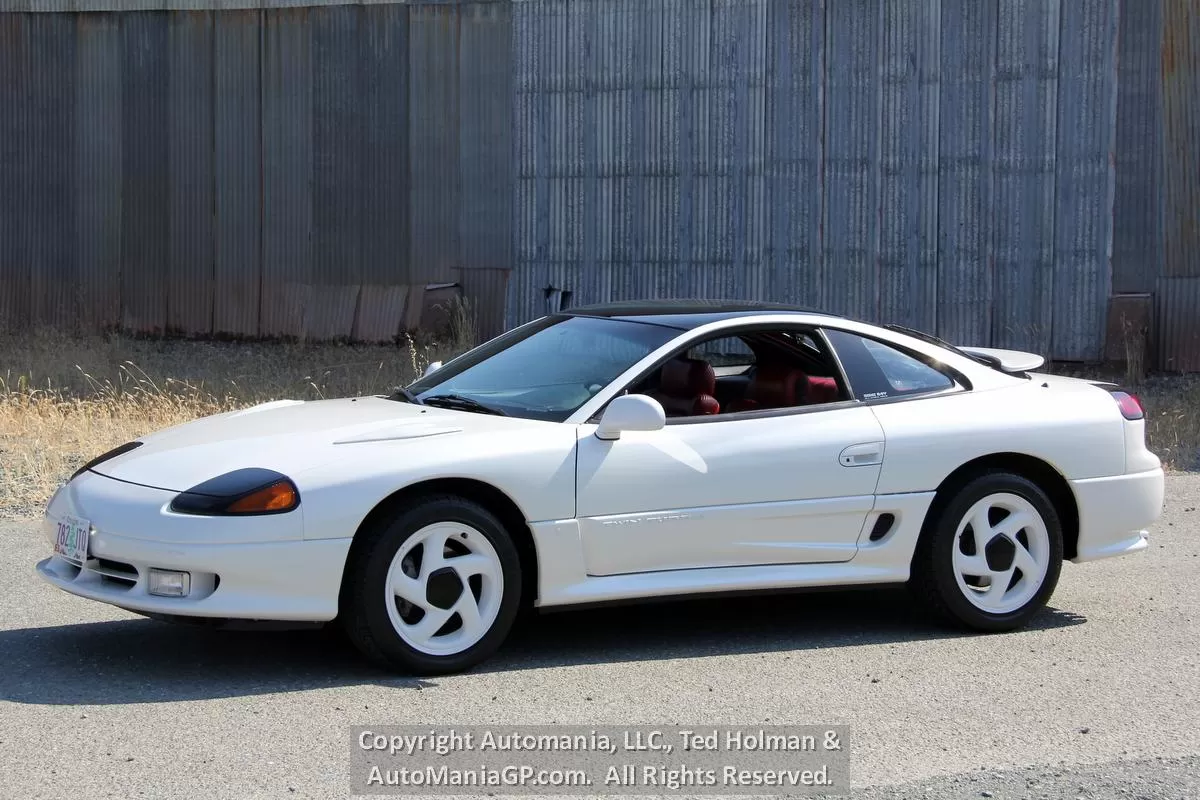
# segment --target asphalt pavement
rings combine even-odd
[[[500,654],[472,673],[433,679],[399,678],[367,666],[339,639],[320,632],[219,632],[157,623],[55,590],[36,577],[32,567],[47,551],[32,520],[0,520],[0,798],[346,798],[351,726],[397,724],[836,724],[848,726],[855,796],[868,800],[899,798],[1135,798],[1185,800],[1200,794],[1200,475],[1169,477],[1166,512],[1140,555],[1066,568],[1049,606],[1026,631],[989,636],[964,634],[932,625],[901,591],[844,591],[636,606],[543,615],[524,627]]]

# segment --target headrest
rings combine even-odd
[[[714,393],[716,382],[714,370],[706,361],[696,359],[676,358],[664,364],[661,371],[660,389],[663,393],[679,396],[689,396]]]
[[[831,377],[823,377],[809,376],[806,401],[811,404],[816,404],[836,402],[840,396],[836,380]]]
[[[747,398],[756,401],[765,407],[788,407],[796,405],[806,394],[808,386],[808,376],[802,371],[783,364],[767,364],[759,364],[747,392]]]

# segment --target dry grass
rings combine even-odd
[[[474,312],[469,305],[456,303],[450,308],[451,329],[444,340],[381,346],[324,344],[240,343],[137,339],[118,335],[74,338],[47,331],[0,336],[0,516],[36,512],[62,480],[93,456],[152,431],[204,416],[281,398],[314,399],[383,393],[416,378],[430,361],[442,360],[474,344]]]
[[[430,361],[442,359],[471,345],[475,336],[474,313],[469,304],[455,304],[449,310],[450,329],[444,340],[386,346],[369,346],[141,340],[122,336],[72,338],[46,331],[0,337],[0,514],[36,513],[57,485],[88,458],[151,431],[210,414],[281,398],[314,399],[385,392],[418,376]],[[1142,380],[1136,389],[1146,406],[1150,446],[1173,470],[1200,470],[1200,376],[1157,376]],[[1122,373],[1056,366],[1054,372],[1124,381]]]

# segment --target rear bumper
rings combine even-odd
[[[1071,481],[1071,485],[1076,497],[1079,511],[1079,537],[1076,557],[1071,559],[1075,564],[1133,553],[1145,549],[1148,544],[1148,528],[1161,517],[1164,495],[1164,473],[1160,467],[1152,470],[1119,476]]]

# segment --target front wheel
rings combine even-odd
[[[985,631],[1001,631],[1019,628],[1044,606],[1058,583],[1063,553],[1061,522],[1052,502],[1038,485],[1019,475],[992,471],[970,481],[927,523],[914,556],[910,585],[917,597],[938,614],[967,627]]]
[[[522,581],[519,556],[506,528],[489,510],[470,500],[452,495],[423,499],[359,535],[367,537],[356,546],[347,565],[342,601],[345,628],[349,637],[366,656],[387,667],[416,674],[442,674],[467,669],[491,655],[507,636],[519,607]]]

